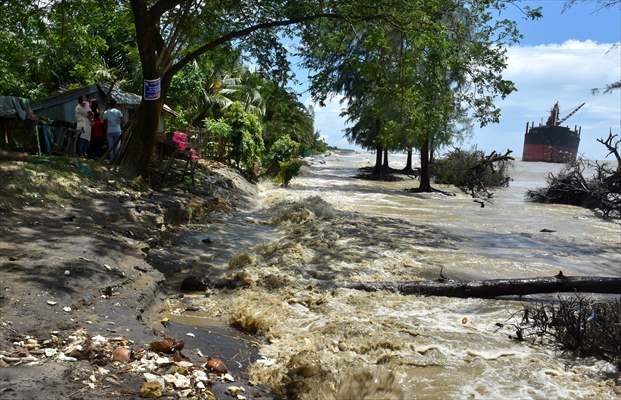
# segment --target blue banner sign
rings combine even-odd
[[[144,80],[144,100],[156,100],[160,98],[161,88],[161,82],[160,78],[150,80]]]

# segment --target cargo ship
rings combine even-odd
[[[563,163],[574,161],[577,155],[580,139],[581,127],[575,126],[573,130],[568,127],[560,125],[563,123],[585,105],[585,103],[581,104],[566,116],[563,118],[559,118],[560,111],[558,101],[552,109],[545,125],[541,124],[535,126],[534,122],[528,123],[527,121],[524,143],[522,161],[530,161]]]

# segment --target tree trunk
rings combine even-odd
[[[162,51],[166,51],[158,28],[159,17],[152,16],[147,9],[144,1],[131,0],[134,17],[138,49],[139,50],[143,79],[148,80],[160,78],[160,96],[158,100],[147,100],[143,99],[134,117],[130,123],[129,130],[124,138],[123,150],[120,156],[120,164],[125,171],[133,175],[141,175],[146,176],[155,147],[157,130],[158,130],[162,105],[171,82],[172,76],[164,72],[161,66],[170,60],[170,54],[162,55]]]
[[[429,138],[425,138],[425,140],[420,150],[421,154],[420,180],[419,191],[422,192],[432,192],[430,181],[429,144]]]
[[[388,152],[386,148],[383,151],[383,161],[382,168],[387,170],[389,169],[388,156]]]
[[[602,293],[621,294],[621,277],[597,277],[581,276],[567,277],[558,275],[553,277],[541,277],[521,279],[501,279],[470,281],[459,281],[455,280],[437,281],[376,282],[356,282],[346,284],[338,287],[367,291],[386,291],[397,292],[403,295],[416,295],[439,296],[466,298],[492,298],[500,296],[537,294],[544,293],[573,292]]]
[[[381,170],[382,164],[382,149],[380,145],[378,145],[376,149],[376,160],[374,168],[374,173],[379,174]]]
[[[405,169],[404,167],[403,172],[405,172],[409,173],[413,171],[412,166],[412,154],[413,152],[411,148],[407,150],[407,159]]]

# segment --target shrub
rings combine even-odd
[[[275,178],[275,183],[281,184],[285,187],[288,187],[289,183],[294,177],[298,175],[300,169],[303,164],[302,161],[295,159],[291,159],[279,163],[279,171]]]
[[[509,157],[510,150],[504,156],[494,152],[486,156],[482,150],[475,149],[467,150],[456,149],[450,152],[444,157],[436,161],[432,167],[432,173],[436,183],[445,184],[451,184],[476,197],[491,197],[491,193],[486,189],[491,188],[507,187],[511,179],[508,175],[511,157]]]
[[[300,147],[299,143],[291,139],[289,135],[283,135],[274,142],[271,147],[269,152],[268,159],[269,164],[276,164],[288,160],[297,155]]]
[[[221,118],[217,120],[208,118],[204,120],[204,125],[207,130],[214,135],[217,145],[216,152],[219,159],[229,158],[229,151],[228,145],[230,141],[231,135],[231,126],[225,121]],[[206,149],[202,149],[203,151]]]
[[[522,319],[520,323],[513,325],[516,330],[516,339],[524,340],[530,337],[550,341],[564,351],[568,351],[582,357],[592,356],[607,360],[621,367],[621,300],[617,299],[613,300],[599,301],[592,298],[580,296],[574,296],[566,298],[559,298],[558,304],[543,303],[526,305],[522,313]]]
[[[264,145],[262,137],[262,127],[259,119],[256,115],[246,112],[243,107],[239,102],[234,102],[228,109],[224,117],[224,121],[230,126],[230,142],[232,146],[231,155],[239,167],[248,172],[251,176],[255,176],[264,152]]]

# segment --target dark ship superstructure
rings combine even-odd
[[[560,126],[569,118],[585,105],[585,103],[581,104],[566,116],[563,118],[559,118],[560,111],[558,101],[552,109],[545,125],[541,125],[535,127],[534,122],[526,124],[526,129],[522,161],[528,161],[551,162],[562,163],[574,161],[576,158],[580,140],[581,127],[575,126],[573,130],[568,127]]]

